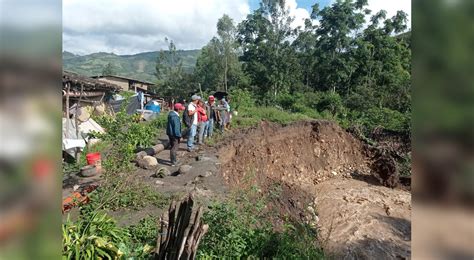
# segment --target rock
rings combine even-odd
[[[73,191],[77,191],[80,187],[79,185],[74,185],[73,187]]]
[[[308,206],[307,209],[311,214],[315,214],[315,210],[312,206]]]
[[[203,177],[204,178],[208,177],[212,175],[212,172],[208,171],[203,174],[200,174],[199,177]]]
[[[313,219],[315,223],[319,223],[319,218],[316,214],[313,218]]]
[[[337,172],[333,171],[331,172],[335,177],[337,174]]]
[[[316,157],[319,157],[321,153],[321,149],[317,147],[313,149],[313,151]]]
[[[179,171],[179,174],[185,174],[189,172],[192,168],[192,166],[188,165],[184,165],[180,166],[180,167],[178,171]]]
[[[157,154],[165,149],[165,145],[163,144],[158,144],[152,147],[155,153],[156,154]]]
[[[171,173],[168,168],[164,167],[162,167],[155,171],[155,174],[153,174],[153,177],[157,178],[161,178],[171,175]]]
[[[146,155],[147,157],[147,153],[144,151],[142,151],[136,154],[136,161],[139,161],[142,160]]]
[[[138,165],[143,168],[146,169],[151,169],[157,166],[158,164],[158,162],[156,158],[151,156],[147,156],[149,155],[145,156],[142,159],[138,161]]]
[[[164,185],[164,182],[159,180],[157,180],[156,182],[155,180],[155,184],[160,185]]]
[[[179,157],[183,157],[188,153],[185,151],[177,151],[177,156]]]

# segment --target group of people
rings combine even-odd
[[[223,98],[217,102],[214,96],[210,95],[205,103],[199,95],[193,95],[189,104],[185,105],[178,103],[174,104],[173,111],[169,112],[166,132],[170,141],[170,159],[173,166],[178,164],[176,154],[182,137],[187,138],[187,150],[190,152],[194,150],[196,138],[199,145],[203,145],[205,138],[211,138],[213,134],[215,123],[221,131],[227,130],[229,129],[232,116],[230,112],[230,106],[228,101],[224,98]],[[180,116],[180,111],[183,111],[182,118],[183,123],[186,127],[184,131],[182,130]]]

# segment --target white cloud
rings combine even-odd
[[[373,12],[368,16],[366,18],[367,22],[369,20],[371,16],[375,14],[381,10],[383,10],[387,11],[387,18],[390,18],[396,15],[397,11],[401,10],[408,14],[408,18],[407,25],[408,28],[411,28],[411,0],[368,0],[368,4],[367,8],[371,10]],[[334,0],[331,2],[333,3],[336,1]]]
[[[391,18],[392,16],[396,15],[397,11],[401,10],[408,14],[408,20],[407,24],[408,28],[411,28],[411,0],[368,0],[368,8],[372,11],[372,15],[376,13],[381,10],[383,10],[387,11],[387,18]]]
[[[294,20],[291,25],[294,29],[298,26],[302,26],[300,27],[304,28],[304,20],[311,17],[308,11],[304,8],[299,8],[298,9],[296,0],[286,0],[286,5],[289,9],[289,14],[294,17]]]
[[[152,0],[136,0],[132,1],[120,0],[63,0],[63,49],[82,54],[102,51],[120,54],[130,54],[139,52],[159,50],[166,47],[164,40],[165,36],[173,40],[179,49],[193,49],[200,48],[204,45],[215,35],[217,20],[226,12],[236,23],[241,21],[250,12],[247,0]]]

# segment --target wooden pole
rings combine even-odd
[[[76,133],[76,137],[80,136],[79,135],[79,131],[78,124],[79,126],[78,120],[79,122],[78,117],[77,115],[80,108],[80,104],[82,99],[83,91],[83,86],[81,83],[81,90],[79,100],[76,107],[75,123]],[[80,159],[80,157],[79,148],[75,148],[75,155],[76,161],[77,163]]]
[[[163,214],[160,219],[160,230],[157,238],[155,254],[155,259],[194,259],[196,254],[199,243],[201,239],[208,230],[208,225],[202,223],[201,219],[203,210],[202,207],[199,207],[193,217],[193,208],[194,202],[193,197],[190,193],[186,198],[181,201],[177,207],[176,203],[174,200],[169,207],[168,214],[164,213]],[[166,215],[169,218],[166,220]]]

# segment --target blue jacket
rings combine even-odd
[[[179,116],[176,111],[170,111],[168,115],[168,119],[167,123],[166,134],[169,136],[175,137],[177,138],[181,138],[181,124]]]

